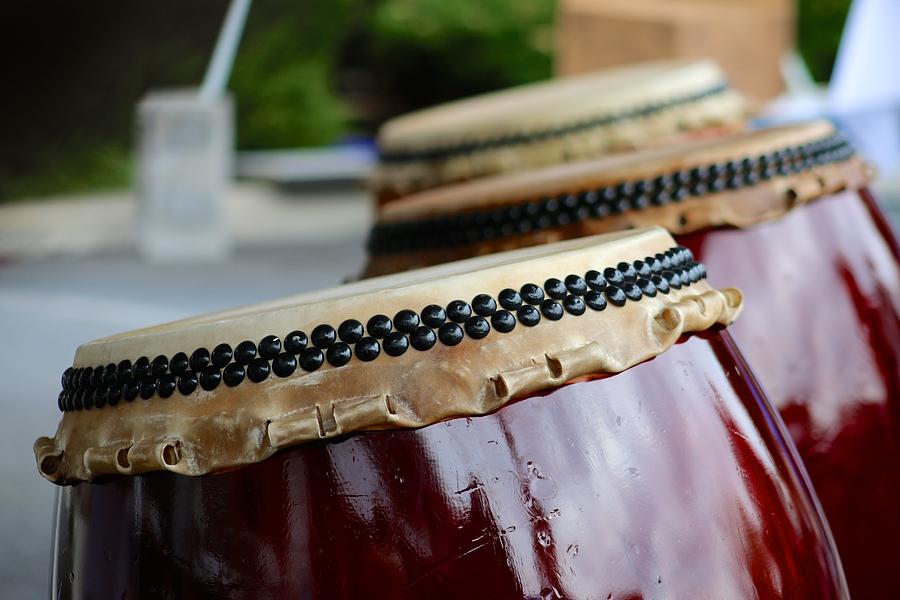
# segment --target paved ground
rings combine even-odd
[[[77,344],[108,334],[222,308],[264,300],[336,284],[359,269],[363,257],[362,242],[368,217],[367,208],[361,193],[309,202],[275,199],[256,189],[242,210],[244,222],[239,233],[240,249],[227,264],[215,266],[152,267],[140,262],[127,237],[116,234],[103,242],[97,235],[129,227],[132,211],[127,201],[112,196],[82,203],[80,210],[63,202],[43,218],[33,207],[16,207],[20,240],[16,245],[4,236],[10,229],[9,211],[0,206],[0,246],[18,258],[0,263],[0,442],[0,598],[23,599],[46,597],[51,519],[55,488],[36,474],[31,446],[36,437],[54,433],[59,416],[55,406],[59,374],[70,364]],[[76,233],[68,238],[58,231],[60,224],[70,226]],[[262,214],[247,207],[270,204]]]

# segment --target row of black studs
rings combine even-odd
[[[844,140],[836,136],[799,146],[786,148],[751,159],[718,163],[681,170],[652,178],[630,181],[577,193],[569,193],[487,210],[392,223],[375,224],[371,232],[367,247],[372,254],[389,254],[474,243],[563,226],[589,219],[598,219],[632,210],[640,210],[707,194],[753,186],[770,178],[808,171],[815,167],[847,160],[855,154],[852,147]]]
[[[232,388],[247,380],[258,384],[270,376],[289,377],[299,368],[308,372],[316,370],[326,362],[335,367],[346,365],[354,354],[359,361],[370,362],[383,352],[390,356],[401,356],[411,347],[420,351],[428,350],[438,343],[454,347],[466,337],[482,340],[492,329],[507,334],[519,323],[531,328],[544,319],[555,321],[567,314],[579,316],[588,310],[603,311],[607,305],[622,306],[629,300],[636,301],[688,285],[706,277],[705,266],[695,262],[689,249],[679,246],[632,263],[623,262],[600,271],[590,270],[583,276],[569,275],[563,279],[549,278],[542,287],[529,282],[517,290],[506,288],[495,297],[481,293],[470,301],[454,300],[443,307],[433,303],[418,312],[403,309],[392,319],[385,315],[375,315],[365,323],[352,319],[346,320],[336,329],[326,324],[318,325],[309,334],[295,330],[282,339],[270,334],[256,343],[245,341],[233,348],[224,342],[210,350],[201,347],[188,354],[180,352],[170,356],[144,357],[96,367],[70,368],[63,373],[58,405],[61,411],[97,408],[157,395],[165,399],[177,391],[186,396],[198,389],[213,390],[222,383]]]
[[[645,118],[674,107],[697,102],[726,92],[730,88],[725,84],[720,84],[706,90],[696,93],[654,103],[617,113],[600,116],[557,127],[529,132],[515,133],[487,139],[460,143],[446,146],[412,150],[394,150],[380,149],[379,158],[382,163],[395,163],[419,161],[434,161],[445,160],[456,156],[515,145],[531,143],[582,132],[593,128],[604,127],[630,119]]]

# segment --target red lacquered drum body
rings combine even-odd
[[[818,200],[791,212],[781,219],[744,230],[717,230],[684,236],[679,239],[708,264],[713,277],[743,288],[748,308],[731,331],[783,417],[802,457],[833,530],[854,598],[885,598],[900,567],[900,319],[900,278],[895,241],[869,193],[847,192]]]
[[[827,532],[790,445],[727,334],[714,331],[687,337],[663,354],[615,376],[570,384],[508,405],[487,416],[448,420],[421,429],[357,434],[338,441],[303,444],[250,467],[195,478],[159,472],[62,488],[53,580],[60,597],[111,598],[526,598],[844,598],[843,578]]]

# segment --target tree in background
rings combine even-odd
[[[834,65],[843,28],[849,9],[851,0],[799,0],[798,6],[797,43],[801,54],[815,81],[828,82]]]
[[[237,144],[240,149],[297,147],[335,143],[352,134],[371,135],[381,121],[398,113],[447,100],[550,77],[552,65],[552,23],[556,1],[550,0],[269,0],[253,4],[229,86],[237,105]],[[7,8],[0,29],[0,61],[4,61],[4,106],[0,114],[0,199],[127,185],[129,181],[135,103],[151,89],[198,86],[229,2],[225,0],[135,0],[125,3],[114,0],[86,0],[76,3],[55,3],[51,11],[42,3],[15,3]],[[799,39],[801,50],[816,78],[827,81],[850,0],[799,0]]]

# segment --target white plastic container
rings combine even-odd
[[[147,261],[161,263],[200,262],[216,262],[224,260],[232,249],[226,214],[226,194],[233,173],[234,127],[233,104],[229,96],[204,98],[192,90],[152,92],[138,105],[138,136],[139,140],[137,190],[138,204],[137,218],[138,248]]]

